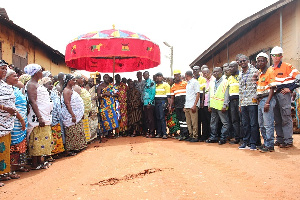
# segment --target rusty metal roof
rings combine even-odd
[[[200,66],[204,64],[210,59],[211,59],[212,55],[217,54],[221,51],[227,48],[227,43],[229,45],[233,43],[248,32],[250,30],[266,19],[280,8],[290,3],[295,0],[279,0],[279,1],[250,16],[247,18],[238,23],[234,26],[207,49],[193,61],[190,65],[190,67],[192,67],[196,65]]]
[[[0,24],[2,24],[6,26],[12,30],[16,31],[19,35],[21,35],[25,38],[31,41],[35,44],[40,46],[41,47],[53,56],[57,57],[55,58],[63,59],[64,62],[65,56],[57,50],[53,49],[53,48],[46,44],[37,37],[35,36],[31,33],[27,31],[23,28],[13,23],[14,22],[10,20],[3,15],[0,14]]]

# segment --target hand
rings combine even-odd
[[[241,106],[239,106],[239,112],[241,112]]]
[[[72,122],[75,123],[76,123],[76,116],[74,115],[72,115]]]
[[[172,114],[172,107],[170,105],[168,108],[170,114]]]
[[[26,128],[25,120],[23,119],[20,120],[22,126],[21,130],[24,131]]]
[[[195,113],[197,108],[195,105],[191,107],[192,113]]]
[[[225,108],[223,107],[221,111],[223,113],[227,112],[226,111],[226,106]]]
[[[270,104],[266,103],[265,102],[264,108],[264,112],[268,112],[269,110]]]
[[[10,115],[15,116],[16,114],[16,110],[13,108],[9,107],[5,107],[5,109]]]
[[[200,103],[200,108],[204,108],[204,103],[202,103],[204,102]]]
[[[45,126],[45,122],[44,122],[43,118],[40,117],[38,120],[39,124],[40,127],[44,127]]]
[[[284,88],[279,92],[282,94],[286,94],[291,92],[289,88]]]
[[[208,109],[208,113],[209,111],[211,114],[212,110],[210,106]]]

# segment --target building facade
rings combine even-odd
[[[66,66],[63,54],[47,45],[35,36],[29,32],[15,24],[10,20],[8,19],[7,15],[0,15],[0,58],[6,61],[7,63],[12,64],[16,67],[18,67],[23,70],[26,65],[32,63],[36,63],[42,66],[45,70],[49,70],[54,75],[58,74],[59,72],[70,73],[70,68]]]

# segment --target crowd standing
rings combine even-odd
[[[137,72],[137,80],[123,78],[117,73],[114,78],[105,73],[102,81],[100,74],[87,80],[79,73],[67,74],[61,73],[53,77],[50,71],[45,71],[39,64],[28,64],[23,71],[9,66],[4,60],[0,60],[0,181],[21,178],[16,172],[27,172],[31,170],[47,169],[55,159],[64,156],[74,156],[86,148],[88,143],[96,139],[110,138],[143,136],[149,138],[174,138],[180,141],[215,143],[222,145],[228,142],[239,145],[238,149],[258,150],[263,153],[274,151],[274,145],[285,149],[293,146],[293,123],[291,113],[291,104],[293,91],[297,88],[300,76],[298,71],[291,65],[282,61],[283,51],[282,47],[274,47],[271,52],[272,65],[268,67],[269,57],[265,52],[259,53],[256,58],[256,66],[251,65],[247,56],[239,53],[234,61],[215,67],[211,70],[207,65],[200,66],[194,66],[192,71],[187,71],[182,75],[180,70],[174,70],[174,77],[165,78],[161,72],[154,75],[152,80],[148,71]],[[1,181],[0,186],[4,185]],[[274,135],[276,129],[276,138]]]

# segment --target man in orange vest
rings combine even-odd
[[[291,113],[291,92],[295,87],[294,81],[299,73],[297,69],[290,64],[281,61],[283,52],[283,48],[277,46],[272,49],[271,54],[272,59],[274,64],[272,66],[274,70],[275,74],[275,82],[277,87],[275,95],[276,103],[274,110],[275,128],[277,136],[276,137],[276,141],[274,145],[283,148],[287,148],[293,146],[293,136],[292,138],[293,130],[293,123]]]

